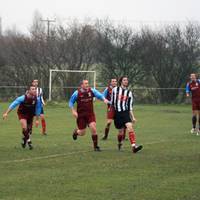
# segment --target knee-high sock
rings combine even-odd
[[[42,128],[42,132],[43,134],[46,133],[46,123],[45,119],[41,119]]]
[[[196,128],[196,124],[197,118],[195,115],[192,117],[192,122],[193,128]]]
[[[118,142],[120,145],[123,139],[123,135],[122,134],[118,134]]]
[[[98,145],[98,135],[96,134],[97,135],[92,135],[92,138],[94,147],[95,149]]]
[[[123,140],[125,140],[126,136],[126,128],[124,128],[123,136]]]
[[[23,136],[23,140],[26,141],[29,139],[29,133],[28,129],[24,129],[23,127],[22,132]]]
[[[130,132],[129,133],[129,139],[132,146],[134,146],[136,142],[136,137],[134,131]]]
[[[111,123],[107,123],[106,127],[105,128],[104,137],[106,137],[107,139],[109,132]]]

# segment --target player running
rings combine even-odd
[[[119,130],[118,137],[118,149],[120,150],[122,146],[123,137],[124,133],[124,128],[127,128],[127,130],[129,134],[129,138],[132,148],[132,153],[136,153],[142,149],[144,147],[141,145],[136,145],[136,136],[133,128],[133,124],[136,120],[133,113],[132,109],[133,103],[133,97],[132,93],[128,88],[128,79],[125,75],[119,79],[119,86],[114,88],[112,91],[111,100],[112,106],[114,107],[115,111],[114,123],[116,128]]]
[[[25,148],[28,143],[28,145],[30,150],[33,149],[33,148],[30,136],[31,136],[32,132],[32,125],[34,116],[36,115],[36,122],[38,125],[38,118],[40,111],[40,104],[38,104],[36,93],[36,89],[34,86],[30,86],[27,91],[26,94],[19,97],[11,103],[9,107],[5,113],[3,115],[3,119],[5,119],[8,117],[8,113],[9,113],[15,108],[19,105],[17,112],[18,116],[22,129],[22,136],[23,134],[22,143],[22,147]]]
[[[32,81],[32,85],[36,88],[37,99],[39,104],[40,104],[41,109],[39,110],[41,111],[40,114],[42,129],[42,133],[43,135],[47,135],[46,130],[46,123],[44,115],[44,108],[43,108],[45,104],[43,97],[43,92],[42,88],[38,87],[39,82],[38,81],[37,79],[36,79]]]
[[[196,74],[192,73],[190,76],[190,81],[187,83],[186,88],[186,96],[189,97],[191,93],[192,99],[192,126],[191,133],[197,133],[198,136],[200,133],[200,80],[198,79],[197,78]],[[199,126],[198,131],[196,128],[197,119],[198,117]]]
[[[98,90],[90,88],[89,85],[88,80],[83,80],[81,83],[80,88],[73,93],[69,101],[69,106],[72,110],[72,114],[76,119],[77,124],[78,128],[74,130],[73,135],[73,139],[76,140],[77,136],[81,136],[85,135],[86,128],[87,126],[89,127],[91,131],[94,149],[94,151],[100,151],[100,147],[98,145],[98,137],[96,127],[96,120],[94,111],[93,106],[93,98],[95,97],[105,102],[107,105],[108,101]],[[77,109],[74,108],[74,103],[77,102]]]
[[[105,129],[103,138],[101,139],[103,140],[107,140],[110,128],[110,126],[114,118],[114,109],[112,105],[108,104],[107,107],[107,121]],[[117,79],[113,78],[114,79],[111,79],[108,88],[107,86],[103,92],[103,96],[110,101],[111,99],[112,89],[117,86]]]

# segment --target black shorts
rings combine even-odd
[[[40,115],[41,114],[44,114],[44,110],[42,106],[41,111]]]
[[[117,129],[121,129],[126,127],[125,124],[129,122],[132,122],[129,111],[123,111],[121,112],[115,112],[114,122],[115,126]]]

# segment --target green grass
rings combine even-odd
[[[70,111],[65,104],[58,104],[54,105],[49,105],[45,108],[48,132],[48,136],[42,136],[40,133],[40,128],[34,128],[32,139],[34,146],[34,150],[22,149],[20,145],[21,139],[21,131],[15,110],[11,113],[6,121],[0,120],[0,200],[44,200],[48,199],[57,200],[146,200],[200,200],[200,136],[198,137],[189,133],[191,126],[191,107],[188,105],[135,105],[135,114],[138,121],[135,127],[138,142],[144,145],[144,150],[135,155],[131,153],[129,141],[125,141],[121,153],[117,149],[117,132],[112,125],[108,141],[99,141],[103,152],[93,152],[91,138],[89,130],[85,137],[79,137],[77,141],[72,140],[71,134],[75,126],[75,121],[71,115]],[[97,127],[99,135],[101,137],[105,123],[105,112],[106,108],[104,104],[98,101],[95,105],[97,120]],[[1,104],[0,113],[7,108],[8,104]]]

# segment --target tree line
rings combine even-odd
[[[191,72],[197,73],[199,69],[200,49],[200,24],[188,21],[185,25],[175,24],[166,25],[156,29],[149,27],[143,27],[138,30],[121,24],[115,25],[109,20],[97,20],[93,23],[81,23],[76,20],[65,26],[61,25],[51,27],[50,32],[47,34],[44,23],[40,20],[41,16],[35,15],[30,30],[30,34],[24,34],[12,29],[5,32],[0,38],[0,85],[10,85],[15,86],[24,85],[28,85],[32,79],[37,78],[40,82],[42,87],[48,88],[49,78],[49,69],[89,70],[95,70],[98,72],[97,81],[99,85],[105,86],[110,78],[128,75],[130,83],[130,87],[137,88],[149,87],[156,88],[179,88],[184,87]],[[153,94],[152,98],[157,98],[158,102],[175,102],[179,94],[179,90],[162,90],[162,89]],[[53,82],[61,80],[58,76],[62,76],[66,84],[76,82],[80,77],[78,75],[67,77],[63,74],[54,76]],[[150,98],[147,94],[146,98]]]

